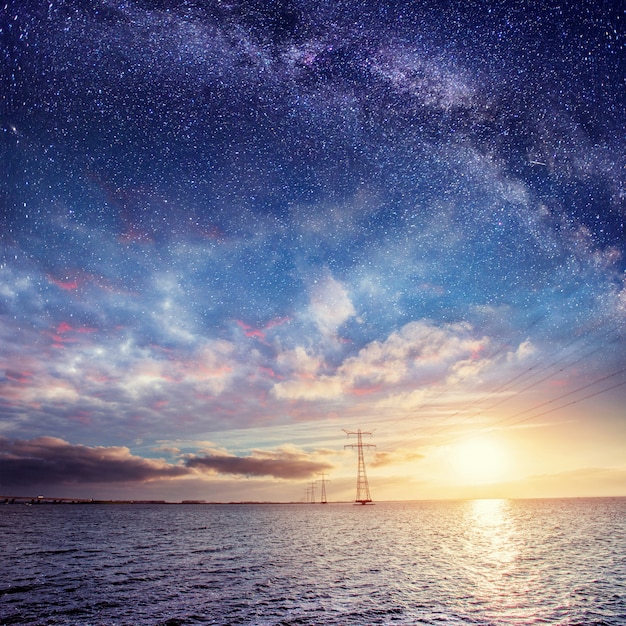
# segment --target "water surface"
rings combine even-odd
[[[547,624],[626,625],[626,498],[606,499],[436,501],[403,503],[381,503],[366,507],[343,504],[313,505],[8,505],[0,507],[0,572],[0,624],[120,625],[125,624],[253,624],[264,625],[459,624],[510,625]]]

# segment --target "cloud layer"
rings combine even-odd
[[[40,437],[32,440],[0,440],[0,486],[7,488],[21,488],[33,485],[56,485],[68,483],[94,483],[141,482],[165,478],[179,477],[187,473],[186,468],[169,465],[161,461],[140,458],[132,455],[127,447],[98,447],[92,448],[81,445],[72,445],[60,439],[51,437]]]
[[[206,473],[251,477],[271,477],[285,480],[300,481],[315,477],[317,473],[332,467],[330,463],[292,447],[275,451],[264,450],[256,451],[244,458],[222,452],[212,454],[188,455],[182,460],[175,462],[158,459],[148,459],[133,455],[127,447],[90,447],[82,445],[73,445],[61,439],[50,437],[39,437],[31,440],[16,440],[0,439],[0,488],[6,490],[37,486],[59,486],[76,484],[127,483],[139,484],[160,480],[171,480],[195,476]]]

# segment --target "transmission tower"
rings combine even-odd
[[[325,473],[320,473],[321,479],[321,498],[320,503],[323,504],[327,504],[326,485]]]
[[[314,480],[311,484],[310,482],[310,490],[311,498],[310,502],[313,503],[315,503],[315,482]]]
[[[365,432],[360,429],[356,431],[349,431],[342,429],[348,436],[353,435],[357,435],[357,444],[346,444],[343,448],[357,448],[358,454],[358,469],[356,495],[355,503],[359,503],[364,505],[372,501],[370,494],[368,482],[366,473],[363,448],[377,447],[373,444],[364,444],[362,440],[362,435],[367,435],[372,436],[372,432]]]

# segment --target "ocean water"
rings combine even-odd
[[[599,499],[438,501],[377,504],[371,507],[346,504],[238,505],[0,505],[0,624],[123,625],[130,624],[387,625],[441,624],[524,625],[535,624],[626,625],[626,498]]]

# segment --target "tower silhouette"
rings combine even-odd
[[[327,504],[326,485],[325,473],[321,472],[323,473],[318,474],[321,476],[321,496],[320,503],[323,504]]]
[[[361,429],[354,431],[349,431],[342,429],[348,436],[353,435],[357,435],[357,444],[345,444],[343,448],[357,448],[358,454],[358,464],[357,483],[355,503],[359,503],[364,505],[372,501],[369,489],[368,481],[366,473],[363,448],[377,447],[373,444],[364,444],[362,440],[362,435],[367,435],[372,436],[372,432],[361,431]]]

